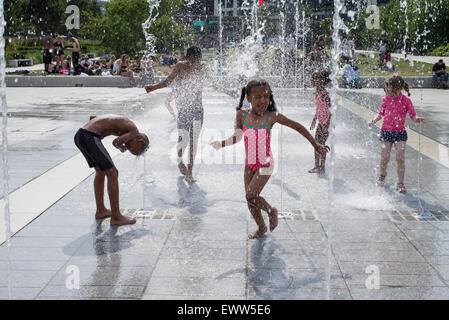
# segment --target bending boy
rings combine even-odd
[[[74,138],[75,143],[86,159],[89,167],[94,167],[96,171],[96,175],[94,181],[94,188],[96,204],[96,213],[95,217],[99,219],[111,216],[111,225],[116,225],[132,224],[137,221],[120,214],[119,197],[118,172],[110,156],[101,141],[105,137],[110,135],[119,136],[113,142],[113,146],[123,152],[128,150],[135,155],[141,155],[146,151],[149,145],[149,138],[144,134],[139,132],[135,124],[129,119],[125,117],[117,115],[104,115],[100,116],[91,116],[89,122],[79,129]],[[104,187],[105,175],[108,179],[107,187],[111,209],[106,209],[104,202]]]

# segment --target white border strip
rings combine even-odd
[[[16,233],[33,220],[40,215],[84,180],[96,171],[88,166],[83,154],[79,153],[58,165],[9,194],[11,222],[11,236]],[[4,199],[0,200],[0,245],[6,241],[6,230],[4,220]],[[111,143],[112,139],[108,138],[103,141],[106,148],[112,157],[120,153],[118,149],[112,147]]]

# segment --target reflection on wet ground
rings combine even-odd
[[[108,219],[95,221],[94,214],[93,175],[82,182],[13,237],[10,258],[12,268],[13,298],[38,299],[325,299],[328,228],[328,192],[329,167],[325,175],[313,175],[306,172],[313,166],[313,150],[306,140],[290,129],[283,129],[281,140],[272,141],[275,151],[282,141],[282,152],[274,155],[279,167],[263,191],[263,196],[271,203],[286,210],[277,229],[256,240],[248,240],[246,235],[257,227],[248,212],[244,194],[242,164],[233,158],[233,163],[212,163],[198,161],[194,168],[197,184],[189,184],[179,175],[175,156],[176,128],[163,104],[167,91],[145,97],[134,91],[135,100],[124,104],[122,92],[129,99],[132,89],[115,91],[104,88],[110,103],[92,109],[80,99],[80,103],[60,101],[49,109],[30,104],[25,107],[41,112],[44,119],[50,112],[65,125],[54,124],[59,140],[43,129],[31,140],[20,138],[25,129],[18,130],[10,156],[12,169],[19,161],[28,161],[33,169],[23,174],[23,180],[12,174],[11,184],[18,187],[56,164],[45,159],[65,160],[77,152],[73,143],[73,133],[93,113],[121,113],[139,121],[149,132],[151,144],[146,160],[122,153],[113,158],[119,171],[121,208],[130,214],[138,208],[170,213],[170,219],[153,216],[142,217],[132,226],[110,227]],[[422,160],[420,177],[421,189],[417,188],[417,151],[407,148],[406,182],[409,192],[403,196],[394,191],[396,165],[391,161],[385,190],[375,187],[379,158],[379,147],[375,130],[366,128],[365,122],[342,108],[336,120],[335,173],[331,208],[333,216],[330,296],[335,299],[449,299],[449,218],[448,169],[428,158]],[[235,101],[207,89],[204,96],[205,129],[217,129],[223,135],[233,129]],[[311,92],[307,91],[304,106],[300,95],[290,96],[287,90],[275,90],[275,97],[284,114],[308,127],[314,113]],[[7,298],[7,248],[3,244],[0,248],[0,298]],[[378,267],[380,277],[380,289],[369,289],[365,284],[372,266]],[[412,216],[419,211],[434,212],[434,220]],[[203,134],[199,152],[208,152],[209,137]],[[22,112],[20,105],[12,103],[12,112]],[[73,285],[75,275],[79,275],[79,287]],[[242,145],[236,145],[235,153],[243,152]],[[29,153],[21,152],[20,148],[32,148]],[[32,162],[31,157],[38,158],[45,160]]]

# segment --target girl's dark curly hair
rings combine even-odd
[[[321,70],[317,70],[312,74],[312,78],[317,77],[319,77],[324,87],[331,83],[330,74],[331,76],[331,71],[326,69],[319,69]]]

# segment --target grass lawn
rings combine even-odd
[[[377,66],[377,57],[373,58],[359,53],[360,62],[355,64],[359,67],[360,75],[363,76],[382,76],[387,77],[396,73],[402,76],[432,76],[432,64],[414,61],[412,62],[401,59],[392,58],[392,62],[395,67],[395,71],[374,70],[374,67]],[[160,74],[166,76],[171,73],[172,69],[171,67],[155,64],[155,74],[156,76]],[[270,63],[267,61],[272,61],[273,52],[266,52],[262,58],[263,64],[268,71],[270,68]],[[209,50],[203,53],[203,59],[206,63],[210,62],[215,58],[216,54],[214,50]],[[39,71],[31,71],[28,75],[41,75],[43,70]],[[230,59],[231,54],[228,55],[228,64],[232,64],[234,62]],[[19,73],[16,75],[25,75]],[[233,50],[226,53],[231,53]],[[50,75],[56,75],[55,73]]]
[[[432,76],[432,69],[433,65],[428,63],[419,62],[413,61],[413,62],[402,59],[399,60],[393,57],[391,61],[395,67],[395,71],[374,70],[373,68],[377,65],[378,61],[377,58],[372,58],[359,54],[360,62],[355,64],[359,67],[360,75],[363,76],[384,76],[388,77],[396,73],[402,76]]]

